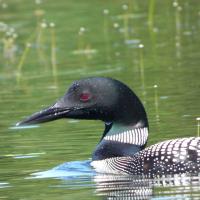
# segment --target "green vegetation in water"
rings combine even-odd
[[[200,134],[200,117],[198,117],[197,119],[196,117],[197,123],[197,135],[199,138]]]

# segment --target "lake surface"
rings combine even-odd
[[[99,140],[103,131],[104,125],[97,121],[60,120],[27,129],[19,129],[13,128],[16,123],[25,117],[53,103],[64,94],[68,87],[74,80],[90,76],[106,76],[118,79],[126,83],[133,89],[143,102],[149,117],[150,131],[148,145],[168,139],[198,135],[197,117],[200,117],[200,36],[200,3],[194,0],[178,1],[158,1],[122,0],[108,1],[92,0],[81,1],[25,0],[0,0],[0,135],[0,199],[30,200],[43,199],[120,199],[153,199],[157,200],[176,199],[200,199],[200,184],[199,177],[165,177],[157,180],[143,179],[136,177],[126,177],[97,174],[88,166],[92,152]]]

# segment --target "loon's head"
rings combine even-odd
[[[110,78],[94,77],[76,81],[72,84],[64,96],[51,106],[41,111],[36,113],[16,125],[27,125],[41,123],[59,119],[62,118],[89,119],[95,119],[105,121],[105,129],[103,135],[92,156],[92,160],[100,160],[112,157],[126,156],[130,156],[143,149],[146,144],[148,136],[148,123],[146,114],[143,105],[135,94],[126,85],[119,81]]]
[[[127,125],[134,125],[138,123],[143,124],[141,125],[148,128],[148,123],[146,114],[143,105],[133,91],[120,81],[109,78],[99,77],[92,77],[76,81],[71,85],[65,95],[55,103],[51,106],[43,110],[32,115],[26,119],[22,121],[17,124],[18,126],[23,125],[27,125],[41,123],[59,119],[62,118],[87,119],[96,119],[101,120],[107,123],[111,124],[115,123]]]

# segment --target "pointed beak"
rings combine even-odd
[[[55,120],[62,118],[65,118],[69,112],[75,110],[75,108],[71,108],[65,107],[64,108],[62,100],[59,101],[54,104],[54,105],[47,108],[36,113],[35,113],[22,121],[17,123],[16,126],[23,126],[35,124],[47,122]]]

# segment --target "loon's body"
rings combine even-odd
[[[175,139],[166,141],[158,143],[136,153],[132,156],[124,157],[117,157],[109,158],[102,160],[93,161],[91,164],[98,172],[110,173],[119,174],[146,175],[150,177],[165,175],[170,175],[186,173],[193,174],[197,175],[200,171],[200,137],[192,137],[188,138]]]
[[[93,77],[74,82],[65,95],[52,106],[35,114],[21,122],[17,125],[26,125],[46,122],[62,118],[91,119],[101,120],[105,122],[105,129],[101,139],[94,152],[93,152],[91,165],[99,172],[123,174],[143,175],[154,176],[171,174],[169,175],[184,173],[200,173],[200,137],[183,138],[165,141],[146,148],[148,136],[148,122],[145,110],[141,102],[131,89],[121,82],[110,78],[97,77]]]

